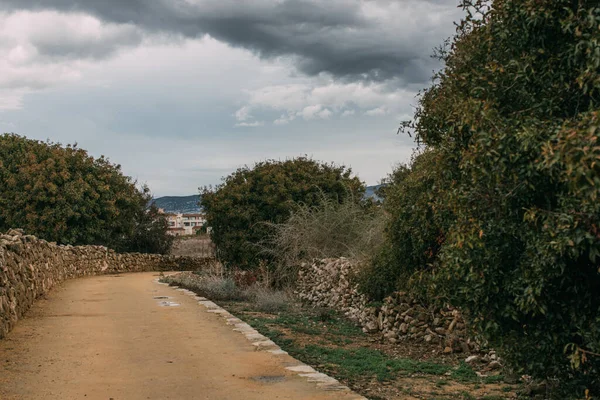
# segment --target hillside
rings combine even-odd
[[[198,195],[191,195],[189,196],[165,196],[154,199],[153,202],[158,208],[162,208],[168,213],[197,213],[201,211],[201,207],[199,206],[200,196]],[[381,200],[375,193],[376,191],[381,185],[375,185],[366,187],[365,198],[374,198],[377,200]]]
[[[198,195],[192,195],[188,196],[166,196],[157,198],[152,201],[158,208],[162,208],[165,212],[170,213],[197,213],[201,211],[199,204],[200,196]]]
[[[366,189],[364,197],[367,198],[373,198],[374,200],[381,201],[382,199],[376,193],[379,188],[384,185],[379,184],[381,185],[367,186]]]

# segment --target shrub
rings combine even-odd
[[[151,197],[147,188],[138,189],[134,180],[122,174],[119,165],[111,164],[105,157],[95,158],[88,155],[86,151],[70,145],[64,147],[58,144],[33,140],[13,134],[0,135],[0,231],[12,228],[22,228],[28,233],[50,241],[75,245],[98,244],[107,246],[119,251],[168,252],[172,239],[167,236],[167,221],[153,209],[146,209]]]
[[[289,295],[284,291],[278,290],[274,290],[268,287],[262,286],[254,286],[246,290],[246,295],[256,304],[256,308],[260,311],[268,313],[272,313],[287,310],[291,302]]]
[[[359,200],[364,192],[364,185],[355,177],[351,177],[351,170],[343,166],[320,163],[304,157],[283,161],[262,161],[251,167],[243,167],[224,179],[223,183],[215,188],[204,188],[201,197],[201,203],[206,213],[207,225],[212,228],[211,237],[217,248],[217,256],[228,268],[255,269],[263,262],[271,262],[271,256],[261,251],[259,244],[264,241],[270,231],[269,223],[279,224],[287,220],[296,204],[301,203],[311,207],[321,201],[322,195],[340,202],[349,196]]]
[[[349,257],[357,259],[370,259],[383,242],[383,231],[385,216],[381,209],[369,202],[364,204],[358,202],[350,196],[341,202],[321,194],[321,199],[317,205],[300,204],[295,207],[287,221],[279,224],[269,224],[271,232],[262,245],[264,252],[273,256],[275,263],[273,278],[276,284],[284,286],[295,281],[299,268],[303,262],[311,262],[315,259],[345,257]]]
[[[436,160],[425,172],[419,169],[420,156],[397,188],[398,200],[392,201],[391,246],[398,275],[427,282],[435,294],[459,307],[469,316],[472,326],[499,351],[513,368],[539,378],[561,378],[566,391],[582,398],[586,388],[599,395],[600,389],[600,335],[600,272],[598,265],[600,250],[600,201],[599,127],[600,111],[600,9],[596,1],[548,0],[462,1],[468,16],[460,25],[452,46],[439,53],[447,66],[437,75],[433,86],[422,95],[413,126],[418,140]],[[419,173],[432,177],[429,194],[418,182]],[[407,193],[402,186],[416,188],[415,193]]]
[[[447,211],[444,202],[444,188],[447,184],[447,170],[438,167],[443,161],[441,152],[430,149],[415,153],[411,165],[399,165],[386,180],[384,208],[388,215],[386,230],[387,243],[359,273],[358,280],[362,291],[373,299],[379,301],[396,290],[412,289],[415,294],[425,297],[428,288],[422,280],[435,264],[448,227],[452,220],[452,214]]]
[[[243,300],[247,299],[247,294],[237,286],[232,278],[216,274],[205,274],[181,273],[179,274],[167,276],[160,280],[171,285],[180,286],[193,291],[213,301],[226,300]]]

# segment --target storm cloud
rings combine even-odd
[[[49,57],[102,57],[121,46],[133,46],[141,40],[138,29],[149,35],[158,34],[175,39],[179,37],[192,38],[208,35],[232,46],[248,49],[264,59],[289,58],[300,72],[310,76],[327,73],[336,78],[348,81],[393,81],[402,85],[426,83],[432,70],[440,66],[430,56],[432,49],[451,33],[440,21],[458,19],[460,12],[455,1],[428,0],[254,0],[250,2],[226,0],[3,0],[0,9],[6,12],[25,10],[88,14],[106,23],[115,24],[110,41],[39,39],[37,51]]]

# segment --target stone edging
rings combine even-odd
[[[288,353],[280,348],[276,343],[261,334],[245,322],[231,314],[226,310],[215,303],[189,290],[170,285],[162,282],[157,278],[154,283],[170,287],[194,298],[200,304],[206,308],[207,312],[221,315],[226,321],[227,325],[234,326],[233,330],[242,333],[253,346],[255,346],[257,351],[265,351],[275,355],[286,355],[290,357]],[[285,369],[294,372],[300,376],[307,378],[308,382],[315,382],[317,387],[323,390],[332,391],[346,391],[357,396],[354,400],[368,400],[368,399],[353,392],[352,390],[335,379],[323,373],[317,371],[309,365],[305,364],[292,357],[295,365],[285,367]]]

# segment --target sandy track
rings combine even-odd
[[[190,296],[154,282],[155,272],[84,278],[70,281],[51,292],[48,298],[39,300],[28,314],[4,340],[0,340],[0,399],[62,399],[101,399],[105,400],[168,399],[224,399],[262,400],[269,399],[352,399],[358,397],[347,392],[327,392],[284,368],[295,361],[290,357],[256,351],[243,335],[234,331],[218,315],[209,313]],[[168,300],[181,305],[177,307],[162,307],[157,296],[170,296]]]

